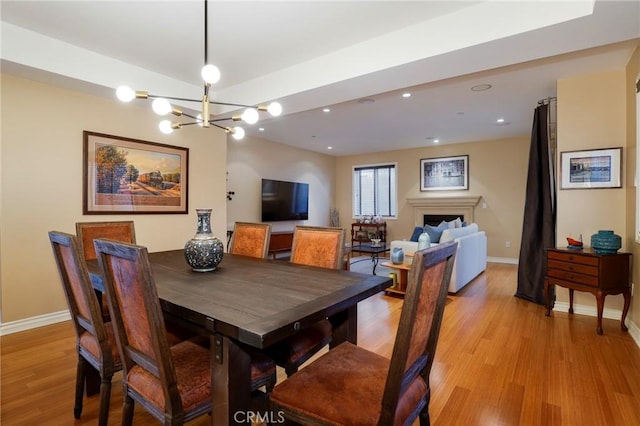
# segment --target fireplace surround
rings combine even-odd
[[[474,212],[475,206],[479,203],[481,196],[452,196],[447,197],[431,197],[407,198],[407,202],[414,208],[414,220],[415,226],[424,226],[425,222],[425,216],[442,216],[451,217],[454,219],[458,217],[470,224],[474,222]]]

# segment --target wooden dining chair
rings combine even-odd
[[[108,420],[112,378],[114,373],[122,368],[113,333],[113,328],[110,323],[104,323],[97,297],[90,282],[89,275],[86,264],[82,259],[75,235],[51,231],[49,237],[66,298],[67,303],[76,334],[76,346],[78,358],[76,378],[74,417],[79,420],[83,409],[83,395],[86,389],[88,396],[97,392],[96,371],[100,378],[100,390],[99,426],[107,426]]]
[[[89,261],[97,259],[93,243],[93,240],[97,238],[105,238],[134,244],[136,243],[134,221],[103,221],[101,222],[75,222],[76,234],[81,252],[83,254],[85,261]],[[102,311],[104,321],[110,321],[106,300],[106,296],[102,295],[99,301]]]
[[[76,232],[81,250],[86,261],[97,259],[94,247],[93,240],[99,238],[107,239],[134,244],[136,244],[134,221],[104,221],[102,222],[78,222],[75,224],[76,228]]]
[[[295,226],[290,261],[297,264],[334,269],[343,269],[344,229],[329,227]],[[300,366],[327,345],[331,342],[333,329],[331,322],[327,319],[323,319],[269,348],[268,353],[275,360],[276,364],[284,368],[288,377],[298,371]]]
[[[114,323],[117,346],[123,362],[123,379],[124,401],[122,425],[132,424],[135,402],[137,402],[153,416],[167,425],[179,425],[211,411],[211,383],[210,352],[197,338],[170,345],[146,247],[109,240],[97,239],[94,243],[108,299],[109,310]],[[265,385],[269,393],[276,381],[275,363],[264,354],[252,354],[251,374],[253,390]]]
[[[347,342],[341,344],[275,387],[270,396],[271,410],[288,419],[302,424],[325,425],[410,425],[419,416],[421,425],[430,425],[428,408],[430,397],[429,377],[434,358],[457,246],[457,242],[448,242],[416,252],[409,274],[409,280],[391,358],[389,359]]]
[[[230,245],[228,252],[235,255],[240,255],[258,258],[266,258],[268,254],[271,231],[271,224],[261,223],[235,222],[234,229]]]

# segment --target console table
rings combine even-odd
[[[268,250],[268,254],[275,260],[278,253],[283,253],[290,252],[292,248],[293,235],[293,231],[283,231],[281,232],[272,232],[270,237],[270,241]]]
[[[551,305],[550,288],[555,285],[569,289],[569,313],[573,315],[573,294],[574,290],[592,293],[597,298],[597,334],[603,335],[602,316],[605,297],[610,294],[623,294],[624,304],[621,320],[621,330],[628,331],[625,321],[630,305],[631,296],[630,279],[630,253],[598,254],[591,250],[555,249],[547,249],[547,271],[544,284],[544,291],[546,303],[545,315],[550,317]]]
[[[352,245],[357,244],[355,243],[371,242],[371,238],[375,238],[379,238],[382,243],[386,242],[386,222],[378,223],[361,223],[352,223],[351,228],[351,241]],[[370,235],[374,235],[373,237]]]

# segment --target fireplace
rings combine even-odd
[[[446,217],[451,219],[440,219],[435,225],[439,224],[443,220],[452,221],[458,217],[470,224],[474,222],[474,208],[479,203],[481,196],[462,196],[458,197],[435,197],[407,198],[407,202],[414,208],[414,222],[415,226],[424,226],[425,222],[425,216],[442,217]],[[429,219],[426,223],[430,223],[433,219]]]
[[[423,214],[423,226],[428,224],[433,226],[437,226],[443,221],[449,222],[459,218],[460,218],[464,223],[465,219],[463,215],[447,214]]]

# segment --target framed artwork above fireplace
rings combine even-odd
[[[463,156],[449,157],[429,158],[420,160],[420,168],[421,182],[420,191],[469,190],[468,179],[468,165],[469,155],[461,155]]]

